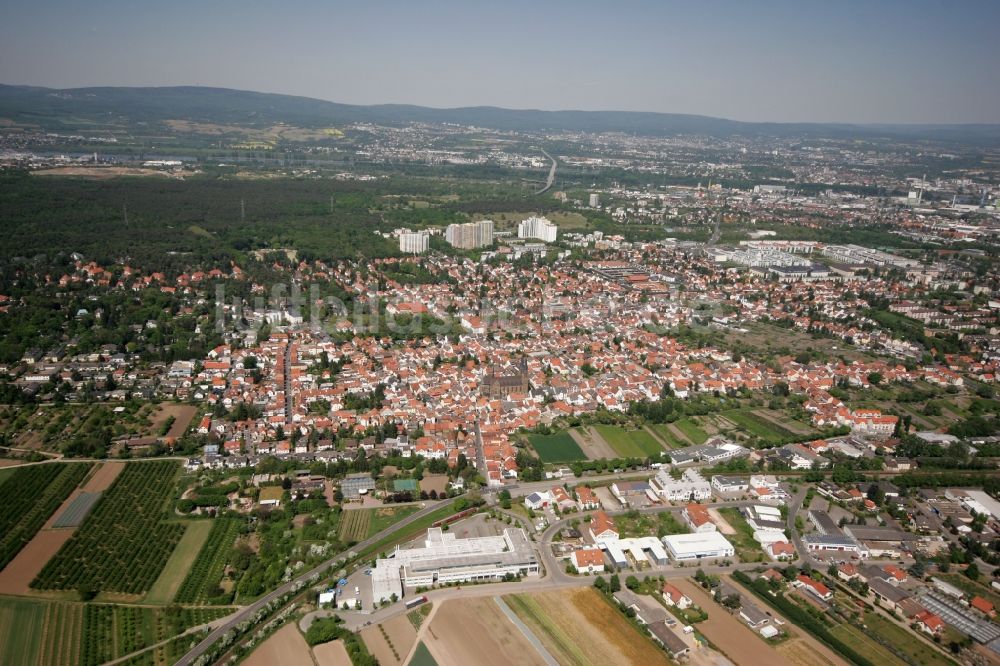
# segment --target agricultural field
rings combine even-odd
[[[405,505],[403,506],[389,506],[373,509],[369,509],[373,514],[368,532],[365,536],[365,538],[372,536],[421,509],[418,505]]]
[[[441,666],[465,666],[469,664],[479,664],[483,666],[505,666],[512,664],[531,666],[544,666],[545,662],[521,632],[506,616],[498,604],[490,597],[478,597],[444,601],[437,610],[424,635],[424,642],[435,662]]]
[[[253,651],[242,663],[248,666],[271,666],[275,664],[280,664],[290,666],[314,666],[311,650],[294,622],[290,622],[270,636]]]
[[[644,458],[662,453],[664,449],[651,435],[643,430],[636,430],[628,431],[620,427],[601,424],[594,426],[594,430],[598,432],[601,437],[606,440],[620,457]]]
[[[179,634],[191,626],[200,625],[230,613],[232,609],[207,609],[157,608],[64,602],[35,601],[0,598],[0,663],[48,666],[95,666],[139,650]]]
[[[424,643],[420,641],[415,650],[413,656],[408,666],[439,666],[438,664]]]
[[[893,666],[905,666],[906,662],[902,661],[872,638],[867,635],[865,631],[858,627],[844,623],[830,629],[830,633],[859,653],[867,656],[880,665]]]
[[[804,435],[792,431],[773,421],[769,420],[750,410],[733,410],[724,412],[720,416],[734,424],[739,428],[744,430],[766,442],[779,444],[802,439]]]
[[[341,515],[340,532],[341,540],[346,543],[362,541],[367,538],[370,532],[372,521],[372,510],[366,509],[351,509],[343,511]]]
[[[51,463],[18,468],[0,487],[0,569],[6,566],[29,541],[76,488],[86,475],[91,466],[83,463]]]
[[[29,601],[0,598],[0,663],[12,666],[34,666],[39,663],[39,655],[42,639],[45,614],[45,605]]]
[[[947,658],[920,638],[914,637],[912,633],[877,614],[872,612],[867,612],[864,619],[867,629],[866,634],[877,636],[880,641],[907,662],[919,666],[928,666],[940,664],[950,664],[954,666],[955,662]]]
[[[192,521],[185,525],[186,530],[156,582],[145,599],[146,603],[158,603],[165,604],[171,602],[202,605],[211,603],[209,599],[221,579],[226,557],[236,538],[235,528],[231,536],[227,536],[228,519],[220,518],[213,521],[206,520]],[[216,539],[228,537],[228,541],[220,543]],[[221,560],[217,557],[221,553]]]
[[[412,648],[416,640],[416,630],[410,621],[404,616],[398,616],[374,626],[367,627],[361,631],[361,637],[370,654],[376,658],[380,666],[401,666]]]
[[[683,433],[692,444],[698,445],[702,444],[707,440],[709,436],[692,417],[684,417],[672,424]]]
[[[174,482],[179,466],[171,460],[128,464],[73,536],[45,566],[31,585],[38,590],[73,590],[82,589],[130,594],[141,594],[149,589],[161,572],[168,558],[185,531],[182,524],[164,522],[165,510],[173,491]]]
[[[753,539],[753,531],[742,514],[735,508],[730,507],[717,509],[719,512],[736,533],[727,535],[727,539],[732,543],[741,562],[761,562],[766,560],[766,555],[762,549],[760,543]]]
[[[668,424],[654,424],[645,426],[658,436],[662,440],[668,444],[670,448],[682,448],[690,446],[690,442],[686,441],[680,437],[672,430]]]
[[[670,663],[666,654],[627,620],[624,615],[592,587],[534,594],[505,595],[504,600],[517,615],[535,634],[549,653],[562,665],[615,664],[635,664],[644,666]]]
[[[561,432],[553,435],[543,435],[533,434],[528,436],[530,443],[542,461],[546,463],[555,463],[570,462],[586,460],[586,456],[578,444],[568,432]]]

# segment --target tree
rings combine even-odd
[[[964,572],[967,577],[974,581],[979,579],[980,575],[980,571],[977,564],[975,562],[971,562],[967,567]]]
[[[621,590],[621,582],[618,574],[613,574],[610,578],[610,584],[609,588],[611,593],[617,592]]]
[[[877,372],[873,372],[868,374],[867,378],[869,383],[873,385],[878,385],[882,382],[883,376]]]
[[[626,578],[626,586],[629,590],[634,591],[638,589],[640,584],[638,579],[633,575],[631,575]]]
[[[594,582],[594,587],[603,592],[606,591],[607,586],[607,582],[605,580],[602,576],[598,576]]]

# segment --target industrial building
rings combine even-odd
[[[676,561],[685,561],[703,558],[721,558],[734,556],[735,550],[731,543],[720,533],[716,531],[699,533],[668,535],[663,537],[662,541],[672,558]]]
[[[399,547],[387,558],[379,559],[371,574],[374,604],[393,597],[403,598],[403,587],[424,587],[453,582],[502,580],[507,575],[538,575],[540,565],[523,529],[504,529],[504,535],[458,539],[455,534],[443,532],[441,528],[429,528],[422,547],[410,548]]]

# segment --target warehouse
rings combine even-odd
[[[706,533],[683,534],[669,535],[662,538],[663,542],[672,558],[677,561],[683,561],[704,558],[715,558],[732,557],[735,552],[733,547],[723,535],[717,532],[704,532]]]
[[[373,599],[376,604],[393,596],[401,597],[402,587],[426,587],[453,582],[501,580],[506,576],[531,575],[540,572],[536,556],[523,529],[505,529],[503,535],[458,539],[454,533],[445,533],[439,528],[429,528],[423,547],[405,548],[398,547],[390,557],[378,560],[372,572]]]

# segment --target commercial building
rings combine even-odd
[[[403,587],[424,587],[453,582],[502,580],[505,576],[536,575],[539,571],[538,561],[523,529],[506,529],[503,535],[458,539],[455,534],[442,532],[441,528],[429,528],[423,547],[405,549],[398,546],[391,556],[378,560],[372,572],[373,599],[376,604],[383,600],[390,600],[394,593],[398,599],[403,596]]]
[[[695,560],[701,558],[721,558],[734,556],[735,550],[731,543],[718,531],[700,533],[669,535],[663,537],[662,541],[672,558],[676,561],[682,561]]]
[[[600,206],[599,199],[599,193],[589,193],[589,206],[592,208],[597,208]]]
[[[459,249],[474,249],[493,245],[494,223],[491,219],[461,224],[451,224],[446,228],[445,239],[450,245]]]
[[[828,552],[843,553],[865,559],[870,555],[869,549],[850,536],[833,534],[825,535],[816,534],[803,537],[803,541],[808,551],[813,552]]]
[[[426,252],[429,247],[429,233],[425,232],[405,232],[400,234],[399,238],[400,248],[401,252],[412,254],[420,254]]]
[[[525,219],[520,222],[518,228],[518,238],[525,239],[533,238],[541,240],[548,243],[555,242],[557,235],[557,226],[545,218],[532,216]]]

